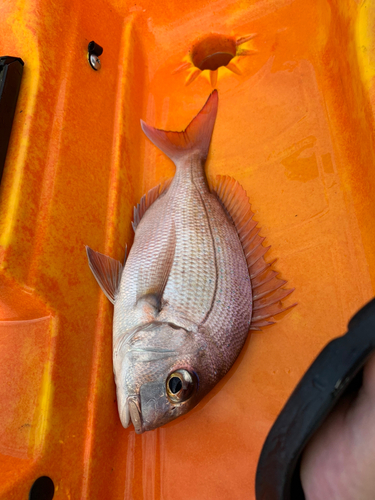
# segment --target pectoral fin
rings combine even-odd
[[[163,248],[152,262],[152,267],[146,272],[139,274],[137,291],[138,289],[137,302],[144,300],[160,311],[162,304],[162,300],[165,288],[170,274],[174,259],[176,243],[176,237],[174,225],[172,221],[167,241]]]
[[[119,261],[93,250],[90,247],[86,246],[86,250],[88,259],[89,266],[94,276],[107,298],[114,304],[116,295],[120,284],[123,266]],[[125,255],[127,253],[126,248]]]

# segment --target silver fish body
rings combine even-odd
[[[118,282],[114,293],[113,356],[118,405],[121,422],[126,427],[132,422],[137,433],[154,429],[189,411],[205,396],[230,369],[242,348],[248,333],[252,317],[252,290],[248,266],[239,236],[233,221],[215,194],[210,192],[204,169],[217,109],[217,92],[214,91],[204,107],[183,133],[161,131],[143,124],[143,129],[147,136],[175,162],[176,173],[169,187],[149,206],[136,226],[134,242],[123,270],[118,275]]]
[[[176,166],[176,174],[168,190],[147,211],[136,230],[134,242],[124,269],[114,309],[114,367],[116,376],[117,394],[123,424],[128,425],[127,398],[140,396],[139,407],[142,414],[142,430],[150,430],[169,421],[195,406],[229,370],[244,344],[250,326],[252,298],[250,279],[244,253],[235,228],[214,194],[209,191],[202,164],[196,156],[181,159]],[[166,393],[166,382],[168,375],[182,368],[195,375],[197,390],[193,396],[178,405],[170,401]],[[150,383],[156,391],[149,391]]]
[[[153,429],[164,424],[191,409],[205,396],[228,371],[241,350],[247,336],[251,320],[252,296],[248,267],[235,226],[215,195],[209,191],[201,151],[193,151],[175,160],[176,173],[168,189],[147,210],[135,231],[135,238],[124,269],[114,307],[114,366],[120,415],[123,425],[127,426],[132,418],[140,421],[135,430],[139,432]],[[180,402],[171,400],[167,392],[168,376],[179,370],[186,370],[192,377],[194,387],[187,399]]]

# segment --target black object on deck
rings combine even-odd
[[[331,341],[320,353],[304,375],[277,418],[266,439],[259,459],[256,476],[256,500],[305,500],[301,484],[299,470],[302,453],[308,442],[345,393],[359,389],[362,383],[363,367],[371,353],[375,350],[375,298],[354,316],[348,324],[348,333]]]
[[[0,183],[2,177],[13,121],[19,92],[20,88],[24,64],[21,58],[6,56],[0,58]]]

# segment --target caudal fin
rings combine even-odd
[[[148,138],[174,162],[180,158],[194,151],[198,152],[203,161],[207,158],[209,147],[217,113],[218,99],[218,95],[217,90],[214,90],[201,110],[190,123],[184,131],[180,132],[174,132],[157,129],[147,124],[141,120],[141,125],[142,129]]]

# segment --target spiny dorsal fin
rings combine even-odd
[[[137,205],[133,210],[133,220],[132,225],[134,232],[145,213],[156,200],[162,194],[167,191],[173,179],[171,178],[149,190],[147,194],[143,195],[140,201]]]
[[[236,180],[228,176],[219,176],[209,178],[210,191],[215,193],[222,205],[233,221],[237,230],[243,248],[249,271],[253,294],[253,309],[250,330],[258,330],[275,322],[269,320],[274,316],[296,305],[284,307],[281,301],[295,290],[282,288],[287,282],[276,277],[278,273],[271,268],[273,262],[267,264],[264,257],[270,247],[263,247],[264,238],[259,235],[260,229],[256,227],[258,223],[253,220],[254,213],[251,208],[246,192]]]
[[[90,247],[86,246],[86,250],[88,259],[89,266],[94,276],[107,298],[114,304],[117,292],[120,284],[123,266],[119,261],[93,250]],[[127,247],[125,250],[125,255],[127,255]]]

